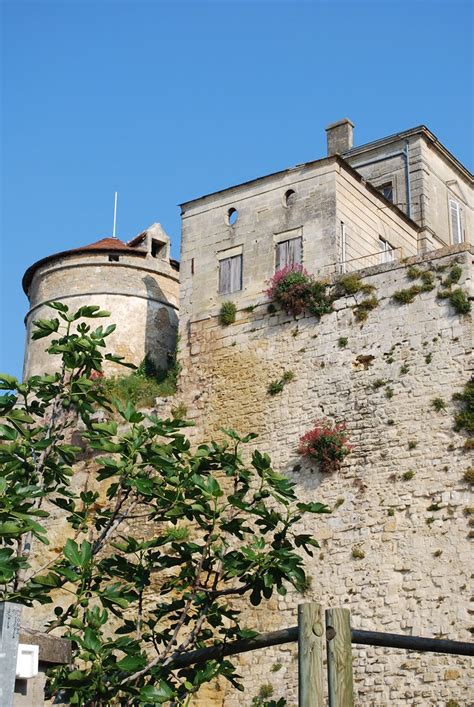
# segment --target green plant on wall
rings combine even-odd
[[[473,437],[474,433],[474,377],[465,385],[462,393],[455,394],[452,398],[460,404],[460,409],[455,415],[455,431],[464,431]],[[465,447],[469,448],[472,444],[472,440],[467,439]]]
[[[147,355],[136,369],[130,374],[111,378],[95,375],[94,378],[95,386],[102,389],[109,397],[118,399],[122,403],[130,402],[139,407],[152,407],[157,397],[171,396],[175,395],[180,367],[177,361],[177,349],[170,359],[170,367],[165,370],[158,369]]]
[[[292,381],[294,378],[294,374],[292,370],[288,370],[283,373],[281,378],[277,380],[271,381],[267,389],[268,395],[274,396],[283,391],[285,385]]]
[[[342,276],[335,284],[336,296],[347,295],[354,295],[361,291],[364,294],[370,294],[376,290],[375,286],[364,283],[357,274],[353,273]]]
[[[220,324],[224,326],[228,326],[234,323],[236,319],[236,306],[232,301],[227,301],[222,304],[219,314],[219,320]]]
[[[376,296],[372,296],[361,301],[357,303],[354,307],[355,318],[358,322],[362,322],[367,320],[369,312],[373,310],[379,306],[379,302]]]

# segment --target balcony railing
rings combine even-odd
[[[322,270],[327,274],[343,274],[363,269],[369,267],[377,265],[399,262],[402,258],[402,248],[394,248],[388,251],[380,251],[348,260],[335,262],[323,267]]]

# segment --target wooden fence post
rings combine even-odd
[[[337,608],[326,610],[326,629],[327,651],[329,707],[353,707],[354,703],[353,688],[352,659],[350,617],[349,609]]]
[[[298,689],[299,699],[298,703],[299,707],[324,707],[323,688],[323,662],[324,630],[323,611],[321,605],[314,603],[298,605],[298,674],[299,678]]]

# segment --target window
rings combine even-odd
[[[236,223],[238,216],[238,210],[232,207],[228,210],[227,215],[227,221],[228,225],[233,225]]]
[[[394,261],[394,250],[392,245],[387,241],[379,237],[379,264],[389,263]]]
[[[296,199],[296,194],[294,190],[290,189],[285,192],[284,199],[284,204],[287,208],[291,206],[295,203]]]
[[[276,246],[276,268],[277,270],[284,267],[302,263],[302,238],[300,237],[280,242]]]
[[[164,252],[165,243],[159,241],[154,239],[152,239],[151,246],[151,253],[152,257],[156,258],[161,256],[165,253]]]
[[[225,258],[219,261],[219,294],[228,294],[242,290],[242,255],[236,255],[236,256]]]
[[[386,199],[393,203],[393,183],[390,181],[378,186],[377,189]]]
[[[109,254],[108,258],[109,262],[119,262],[119,256],[115,254]]]
[[[451,228],[452,244],[458,244],[463,242],[463,237],[461,225],[461,215],[460,204],[456,201],[452,199],[449,199],[449,212]]]

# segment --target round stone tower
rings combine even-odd
[[[108,339],[108,350],[137,365],[148,355],[157,367],[165,369],[175,349],[178,323],[179,281],[179,263],[170,258],[170,241],[160,224],[155,224],[127,243],[115,238],[105,238],[86,246],[48,256],[29,267],[23,278],[23,288],[29,300],[30,307],[25,319],[26,329],[26,344],[24,370],[24,377],[54,371],[56,367],[55,357],[46,354],[47,339],[31,340],[32,321],[39,319],[53,318],[57,314],[46,305],[52,301],[61,301],[73,311],[84,305],[98,305],[112,314],[109,320],[89,320],[95,325],[114,323],[118,328]],[[128,369],[109,363],[107,370],[112,373],[123,373]]]

